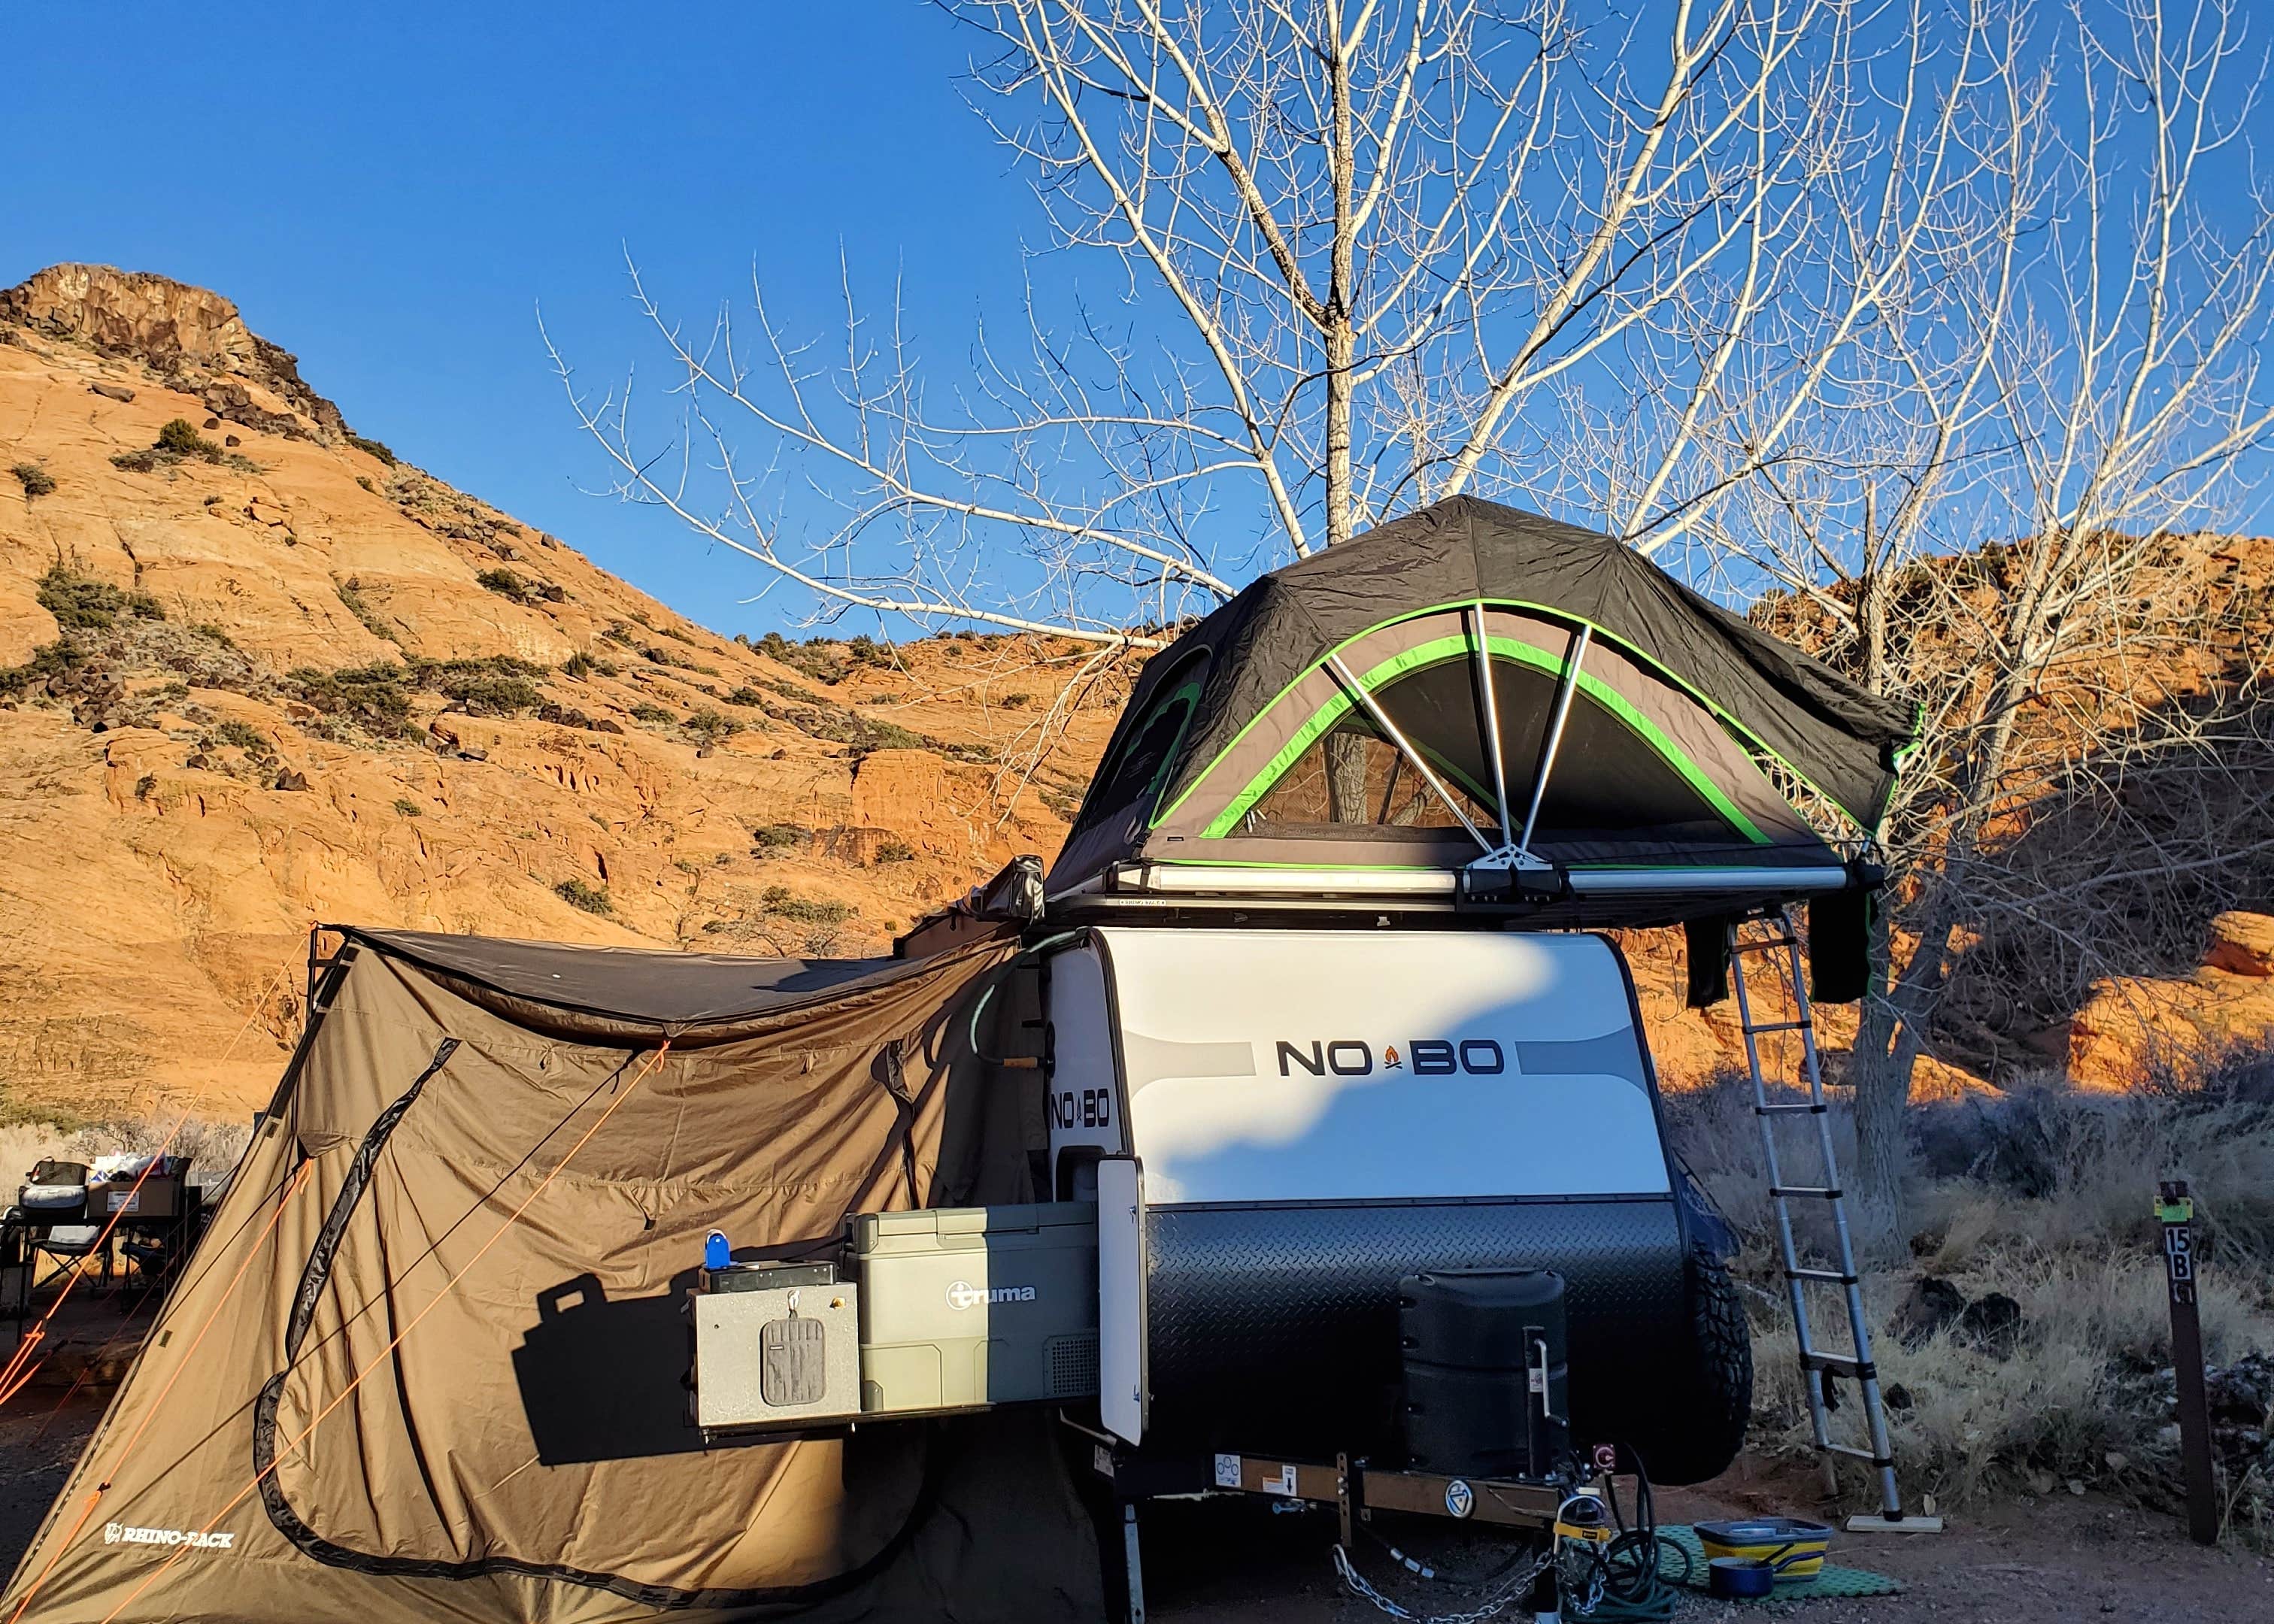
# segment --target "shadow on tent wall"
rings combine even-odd
[[[704,1447],[700,1432],[689,1424],[684,1379],[690,1362],[689,1322],[681,1308],[697,1271],[676,1276],[663,1295],[610,1301],[597,1276],[584,1273],[537,1294],[537,1320],[511,1354],[516,1377],[540,1464],[548,1466],[697,1452]]]

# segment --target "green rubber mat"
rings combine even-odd
[[[1899,1594],[1903,1587],[1895,1578],[1863,1569],[1836,1566],[1827,1562],[1815,1579],[1779,1583],[1767,1600],[1795,1601],[1816,1598],[1864,1598]],[[1680,1562],[1661,1551],[1661,1577],[1702,1592],[1707,1590],[1707,1561],[1693,1526],[1677,1524],[1660,1526],[1658,1533],[1681,1548],[1690,1558],[1689,1574],[1683,1576]]]

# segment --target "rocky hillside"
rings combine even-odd
[[[302,380],[293,357],[252,333],[226,299],[163,278],[66,265],[0,294],[0,1109],[127,1114],[190,1096],[230,1113],[265,1100],[297,1020],[304,935],[316,920],[739,951],[862,952],[1020,851],[1054,851],[1121,691],[1099,683],[1070,718],[1055,712],[1076,651],[1032,640],[948,637],[909,644],[729,641],[682,619],[547,536],[399,460]],[[1030,786],[1007,768],[1062,719],[1067,742]]]
[[[305,933],[318,920],[757,953],[861,953],[1020,852],[1054,853],[1126,691],[1126,669],[1072,683],[1088,652],[1045,640],[952,636],[914,643],[729,641],[681,618],[547,536],[400,460],[302,380],[294,357],[251,331],[228,300],[161,277],[64,265],[0,293],[0,1122],[11,1114],[138,1115],[184,1101],[224,1116],[265,1101],[298,1018]],[[2052,998],[2044,1048],[2104,1086],[2139,1073],[2150,1032],[2195,1043],[2248,1041],[2274,1029],[2262,921],[2222,921],[2207,966],[2189,978],[2118,981]],[[1679,938],[1630,943],[1645,1019],[1668,1084],[1698,1082],[1743,1056],[1733,1010],[1683,1011]],[[1923,1094],[1980,1087],[1964,1069],[1923,1062]],[[1823,1011],[1834,1059],[1854,1030],[1852,1010]],[[1960,1036],[1945,1058],[1987,1064],[1994,1050]]]

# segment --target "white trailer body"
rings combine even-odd
[[[1668,1194],[1669,1177],[1627,976],[1611,944],[1596,936],[1462,932],[1105,928],[1050,959],[1050,1148],[1058,1195],[1088,1199],[1095,1187],[1086,1166],[1099,1156],[1140,1156],[1152,1205]]]

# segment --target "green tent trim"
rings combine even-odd
[[[1678,771],[1713,808],[1752,844],[1766,845],[1771,841],[1696,764],[1692,758],[1622,695],[1583,669],[1577,673],[1577,688],[1607,710]],[[1203,831],[1203,838],[1224,838],[1314,742],[1355,707],[1352,696],[1337,689]],[[1359,686],[1370,693],[1406,673],[1474,655],[1474,638],[1466,633],[1413,645],[1359,676]],[[1487,635],[1487,652],[1561,677],[1567,662],[1517,640]],[[1296,685],[1292,684],[1248,726],[1253,726],[1284,701]],[[1196,791],[1214,773],[1216,763],[1192,786]],[[1298,683],[1325,667],[1324,659],[1306,671]],[[1171,808],[1154,820],[1155,826],[1175,808]],[[1449,605],[1421,613],[1442,613]]]

